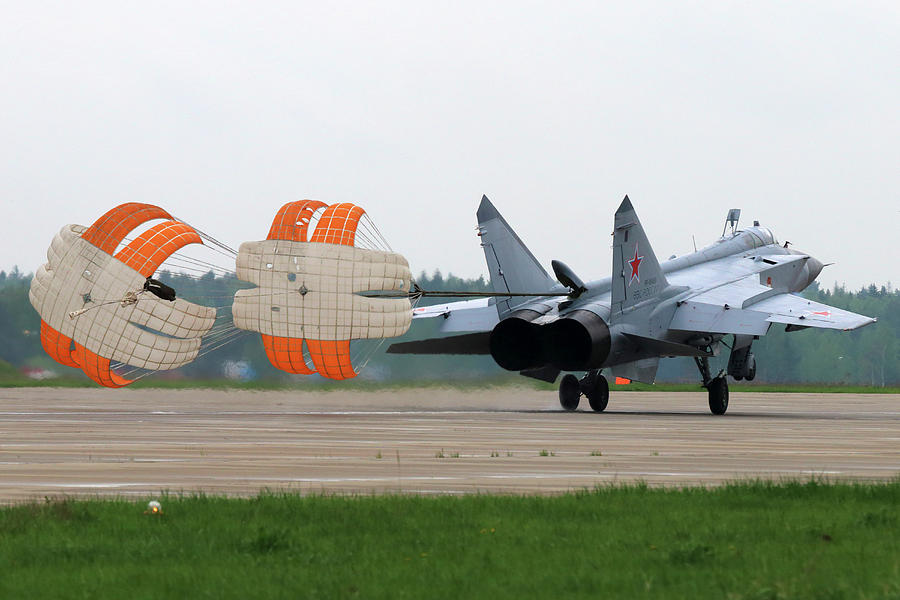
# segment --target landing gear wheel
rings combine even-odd
[[[559,388],[559,398],[562,408],[567,411],[573,411],[577,409],[581,394],[579,382],[576,376],[572,374],[566,374],[561,380]]]
[[[714,378],[710,381],[707,387],[709,400],[709,406],[712,413],[716,415],[724,415],[727,411],[729,400],[729,394],[727,382],[724,376]]]
[[[755,378],[756,372],[756,364],[755,357],[751,356],[750,359],[750,367],[745,378],[747,381],[751,381]]]
[[[608,405],[609,395],[609,390],[608,383],[605,377],[598,373],[596,373],[585,382],[586,386],[584,392],[588,399],[591,409],[596,412],[603,412]]]

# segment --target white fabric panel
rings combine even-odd
[[[202,342],[201,337],[212,329],[216,314],[215,309],[179,300],[168,302],[148,293],[139,294],[136,304],[123,307],[118,303],[127,292],[142,290],[145,279],[142,275],[80,237],[86,228],[74,224],[63,228],[54,238],[48,251],[48,263],[40,267],[33,278],[29,295],[32,304],[47,324],[98,355],[136,367],[154,370],[174,369],[196,359]],[[75,318],[69,318],[69,312],[90,308]],[[141,325],[165,335],[144,330],[135,325]],[[96,306],[110,300],[117,303]]]
[[[332,244],[267,240],[241,244],[237,258],[236,273],[238,278],[256,284],[257,288],[237,291],[233,306],[233,318],[236,327],[273,336],[331,341],[338,340],[395,337],[404,334],[409,328],[412,317],[410,300],[403,298],[367,298],[356,294],[367,291],[407,292],[409,288],[411,275],[407,261],[399,254]]]

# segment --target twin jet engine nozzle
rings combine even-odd
[[[520,371],[551,365],[563,371],[574,371],[600,368],[609,356],[611,341],[609,327],[603,319],[590,310],[574,310],[562,318],[546,324],[540,324],[533,322],[542,316],[537,310],[523,309],[515,312],[495,326],[490,335],[490,353],[499,366],[507,370]]]

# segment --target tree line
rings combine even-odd
[[[815,283],[802,294],[807,298],[879,319],[877,323],[853,332],[809,329],[788,333],[779,325],[773,325],[769,333],[753,344],[757,360],[757,381],[768,383],[811,383],[864,385],[879,387],[900,385],[900,347],[897,342],[900,331],[900,292],[887,285],[870,285],[854,292],[840,285],[826,290]],[[419,356],[386,354],[385,350],[391,342],[438,336],[439,318],[414,321],[410,331],[402,338],[380,342],[365,341],[363,378],[395,381],[412,380],[473,379],[506,375],[488,356]],[[65,376],[82,377],[82,372],[56,364],[44,353],[40,343],[40,318],[27,299],[31,276],[15,269],[0,272],[0,360],[16,368],[48,369]],[[241,365],[243,376],[264,379],[304,378],[300,376],[289,376],[273,368],[267,360],[258,335],[250,332],[235,332],[234,339],[220,347],[205,345],[203,353],[196,361],[171,373],[159,373],[156,377],[221,378],[230,365]],[[200,277],[164,272],[158,277],[176,289],[179,296],[196,303],[218,307],[219,323],[229,324],[231,298],[236,290],[250,286],[232,276],[217,276],[211,272]],[[419,286],[430,291],[452,290],[491,291],[485,278],[465,279],[436,270],[430,274],[423,272],[415,279]],[[699,378],[692,359],[678,358],[661,361],[658,382],[693,382]],[[728,356],[726,348],[713,362],[713,368],[724,368]],[[447,300],[423,298],[421,305],[443,302]]]

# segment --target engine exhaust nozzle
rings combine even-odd
[[[524,309],[515,312],[498,323],[491,332],[489,342],[490,353],[499,366],[507,370],[520,371],[544,365],[542,346],[542,327],[531,322],[541,316],[540,312],[528,309]]]
[[[611,339],[608,326],[601,317],[588,310],[576,310],[564,317],[544,327],[543,349],[547,361],[563,371],[587,370],[601,367],[609,355],[611,344]]]

